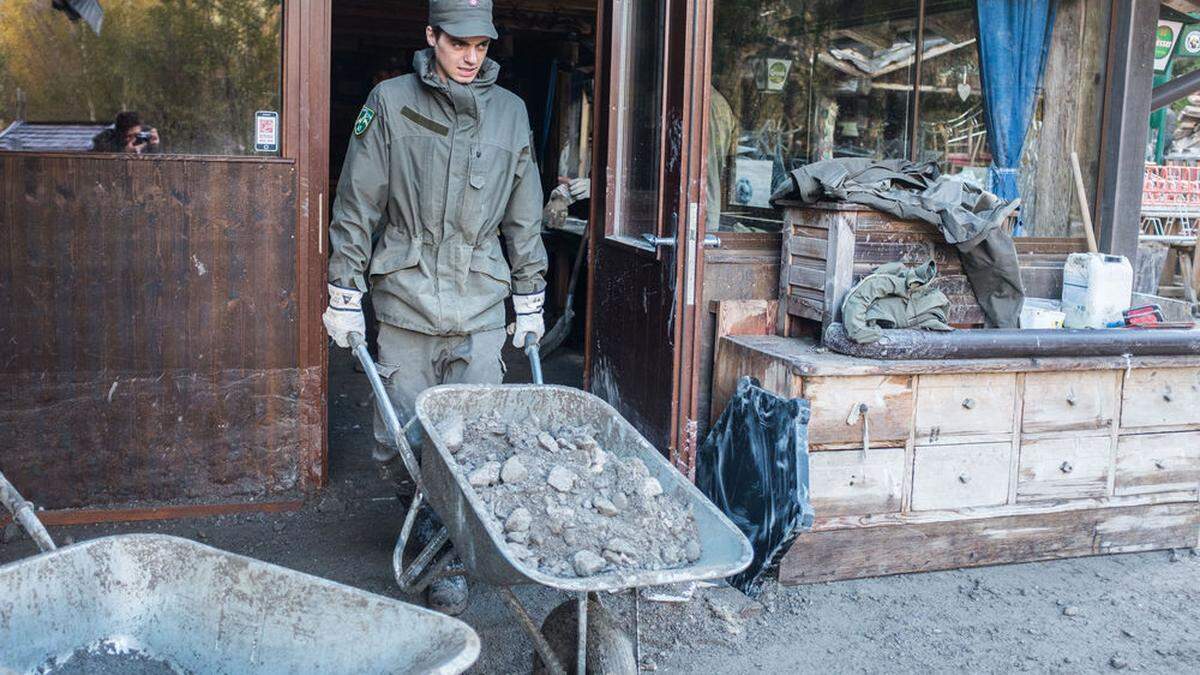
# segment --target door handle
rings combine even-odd
[[[642,237],[647,243],[654,247],[674,247],[676,243],[675,237],[660,237],[646,232]],[[702,242],[704,247],[709,248],[719,248],[722,244],[721,240],[715,234],[707,234]]]

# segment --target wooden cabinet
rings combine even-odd
[[[1186,425],[1200,425],[1200,369],[1190,368],[1164,368],[1158,369],[1135,370],[1126,378],[1122,400],[1121,425],[1127,429],[1144,429],[1160,427],[1174,427]]]
[[[1012,374],[983,374],[971,377],[949,374],[920,376],[915,424],[917,443],[954,443],[956,437],[1007,434],[1012,431],[1014,404],[1016,392],[1016,376]]]
[[[1016,495],[1017,502],[1050,499],[1069,499],[1087,497],[1102,497],[1108,494],[1110,467],[1112,460],[1112,440],[1110,436],[1093,436],[1071,435],[1066,437],[1025,439],[1021,442]]]
[[[839,451],[815,452],[810,457],[810,498],[815,511],[826,515],[839,516],[899,512],[901,505],[905,450],[901,448],[884,448],[867,451]]]
[[[716,370],[714,404],[725,407],[719,391],[732,391],[739,375],[758,376],[767,388],[785,396],[810,399],[810,492],[816,518],[812,532],[802,534],[780,563],[780,579],[786,583],[807,583],[872,575],[1112,552],[1200,546],[1200,357],[1143,357],[896,361],[860,359],[831,353],[806,340],[776,336],[735,336],[722,339]]]
[[[1011,443],[981,443],[975,444],[916,447],[913,473],[912,510],[954,509],[1005,504],[1008,495]]]
[[[1113,371],[1085,372],[1052,372],[1030,373],[1026,375],[1024,387],[1022,431],[1029,433],[1056,431],[1089,430],[1107,429],[1113,424],[1119,389],[1120,373]]]

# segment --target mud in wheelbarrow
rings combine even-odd
[[[478,636],[465,623],[412,605],[184,539],[164,535],[136,534],[101,538],[53,550],[0,567],[0,673],[32,673],[52,663],[72,667],[69,657],[104,644],[129,647],[180,673],[460,673],[473,663],[481,650]],[[53,544],[26,510],[24,524],[40,545],[53,549]]]

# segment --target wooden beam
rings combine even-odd
[[[1149,107],[1153,82],[1154,41],[1147,37],[1153,34],[1157,23],[1159,0],[1113,0],[1110,21],[1109,49],[1107,57],[1108,71],[1103,108],[1097,221],[1099,229],[1099,245],[1102,251],[1135,259],[1138,243],[1146,140],[1149,128]]]
[[[219,516],[243,513],[274,513],[295,512],[303,507],[304,502],[300,500],[283,501],[189,505],[179,505],[152,507],[100,509],[71,509],[44,511],[37,514],[39,520],[46,526],[65,526],[88,525],[103,523],[152,521]],[[0,519],[0,527],[7,525],[12,518],[5,513]]]

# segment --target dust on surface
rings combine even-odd
[[[50,658],[34,671],[40,675],[186,675],[191,672],[175,666],[167,661],[155,657],[122,639],[106,639],[78,649],[67,655]]]
[[[701,558],[701,547],[691,505],[680,496],[668,494],[639,457],[623,457],[600,446],[594,429],[584,426],[548,427],[533,418],[515,422],[506,421],[495,411],[467,421],[455,416],[442,422],[438,431],[481,500],[489,507],[497,530],[502,533],[510,553],[527,565],[558,577],[586,577],[601,573],[667,569],[685,565]]]

